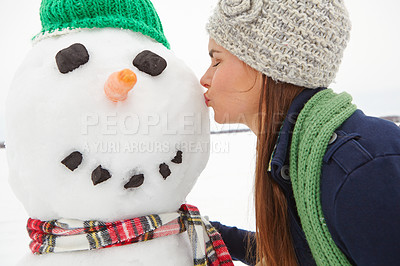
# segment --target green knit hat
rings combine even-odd
[[[170,46],[164,34],[162,25],[158,15],[152,3],[148,0],[42,0],[40,11],[42,30],[34,39],[40,38],[50,34],[58,35],[62,31],[67,29],[92,28],[104,28],[109,27],[126,29],[141,33],[152,38],[162,44],[169,49]]]

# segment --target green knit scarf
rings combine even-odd
[[[306,238],[317,265],[351,265],[345,256],[335,244],[325,223],[320,200],[320,179],[323,157],[325,153],[330,139],[335,130],[348,118],[355,112],[356,106],[351,103],[352,97],[346,93],[335,94],[331,89],[325,89],[314,95],[306,104],[299,115],[293,132],[290,153],[290,173],[297,209]]]

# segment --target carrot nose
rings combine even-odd
[[[124,69],[124,70],[117,72],[112,73],[109,77],[105,84],[104,89],[106,95],[108,99],[115,102],[122,101],[126,99],[129,91],[132,90],[137,81],[137,78],[134,72],[128,69]]]

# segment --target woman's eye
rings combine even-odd
[[[218,62],[214,64],[213,67],[217,67],[220,63],[221,62]]]
[[[137,55],[132,64],[136,67],[141,71],[146,73],[152,76],[157,76],[161,74],[166,68],[167,67],[167,63],[165,59],[158,55],[150,51],[146,50]]]

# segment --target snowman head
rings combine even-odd
[[[103,0],[55,1],[43,0],[41,10],[43,30],[36,38],[36,43],[16,73],[7,102],[7,149],[11,185],[31,217],[43,220],[63,218],[78,219],[96,219],[106,221],[136,217],[143,215],[176,211],[184,201],[206,164],[209,156],[209,118],[202,91],[197,79],[184,63],[171,52],[157,15],[149,1],[120,0],[107,1],[108,7]]]

